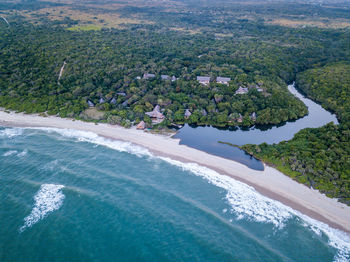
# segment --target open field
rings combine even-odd
[[[337,19],[333,20],[323,19],[322,18],[315,20],[301,20],[285,19],[281,18],[279,19],[275,19],[271,21],[267,21],[266,23],[271,24],[283,26],[296,28],[299,27],[310,27],[327,28],[331,28],[335,29],[340,28],[349,28],[350,26],[350,20],[344,19],[345,20]]]
[[[220,25],[230,22],[242,22],[247,21],[257,23],[262,23],[287,27],[312,27],[337,29],[350,27],[350,17],[347,11],[346,7],[340,8],[335,5],[307,5],[295,3],[271,3],[251,1],[245,2],[234,1],[231,3],[222,4],[221,9],[211,3],[203,0],[200,4],[195,2],[177,2],[168,0],[162,1],[146,1],[140,0],[129,2],[97,1],[48,0],[39,6],[35,8],[31,4],[21,6],[18,10],[10,10],[2,12],[5,16],[17,14],[25,17],[31,22],[36,24],[41,22],[41,18],[44,17],[53,21],[62,21],[66,19],[72,20],[79,26],[94,25],[100,28],[122,28],[126,25],[145,24],[157,24],[167,25],[171,28],[192,34],[209,29],[205,26],[190,22],[192,20],[197,21],[196,17],[206,17],[212,23]],[[315,8],[315,12],[308,14],[310,7]],[[12,3],[16,3],[20,5],[20,2],[10,1]],[[87,29],[84,26],[81,30]]]

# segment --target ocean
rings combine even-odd
[[[47,128],[16,128],[2,127],[0,133],[0,261],[165,261],[350,261],[350,236],[308,217],[278,202],[261,195],[251,187],[207,168],[191,163],[184,163],[164,157],[156,157],[146,149],[126,142],[109,140],[88,132]]]

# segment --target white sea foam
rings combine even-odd
[[[62,164],[60,160],[56,159],[57,160],[53,160],[43,165],[40,169],[46,171],[64,172],[68,171],[68,168],[64,165]]]
[[[26,149],[21,152],[19,154],[17,150],[10,150],[4,153],[3,156],[8,157],[6,156],[11,156],[16,154],[18,157],[22,157],[26,155],[28,152]]]
[[[12,138],[16,136],[19,136],[23,134],[23,128],[7,128],[0,130],[0,137]]]
[[[39,128],[47,132],[56,132],[66,137],[75,138],[79,141],[88,142],[108,147],[121,152],[127,152],[135,155],[161,159],[170,164],[192,173],[205,179],[210,183],[225,190],[227,201],[231,207],[231,212],[235,214],[236,219],[244,219],[264,223],[271,223],[278,229],[282,229],[287,221],[294,216],[300,217],[304,222],[304,226],[319,235],[324,234],[329,238],[329,245],[337,249],[338,253],[334,259],[338,262],[349,261],[350,255],[350,236],[339,230],[333,229],[326,224],[313,219],[279,202],[266,197],[258,193],[254,188],[236,180],[230,177],[221,175],[215,171],[199,165],[195,163],[185,163],[165,157],[157,157],[152,154],[145,148],[135,145],[131,143],[107,139],[99,136],[94,133],[74,130],[49,128]]]
[[[47,128],[31,128],[33,129],[37,129],[45,131],[49,133],[55,132],[65,137],[72,138],[76,139],[81,142],[87,142],[108,147],[121,152],[127,152],[136,155],[140,157],[145,156],[153,156],[146,148],[132,144],[133,143],[116,140],[113,140],[102,137],[92,132],[75,130],[73,129],[69,129]]]
[[[63,185],[43,184],[40,189],[34,197],[35,202],[33,208],[31,212],[28,216],[24,218],[24,225],[18,229],[21,233],[27,228],[32,226],[39,221],[47,216],[51,212],[58,209],[62,206],[65,197],[62,191]]]
[[[293,213],[304,221],[303,226],[311,230],[316,234],[320,236],[324,234],[328,237],[328,244],[333,247],[337,249],[338,251],[334,259],[335,262],[350,262],[350,236],[344,232],[333,228],[326,224],[317,220],[311,218],[297,211],[293,210]]]
[[[268,198],[258,193],[254,188],[227,176],[223,176],[213,170],[199,165],[195,163],[184,163],[168,158],[160,157],[165,161],[182,169],[193,173],[206,179],[215,186],[225,189],[227,193],[226,198],[232,209],[232,212],[236,214],[236,219],[246,219],[266,223],[271,223],[277,228],[282,229],[287,221],[294,216],[301,218],[304,226],[318,235],[325,234],[328,238],[328,244],[338,250],[337,254],[333,261],[340,262],[350,261],[350,236],[344,232],[332,228],[326,224],[311,218],[277,201]]]
[[[24,157],[26,154],[27,156],[28,150],[26,149],[16,155],[19,157]]]
[[[185,163],[165,157],[160,157],[165,161],[182,169],[182,170],[189,171],[196,175],[204,178],[212,184],[220,188],[225,189],[226,193],[226,198],[232,209],[231,211],[235,214],[237,219],[246,219],[258,222],[271,223],[278,228],[282,228],[287,220],[292,217],[291,209],[277,201],[268,198],[258,193],[254,188],[227,176],[221,175],[215,171],[206,167],[201,166],[195,163]]]
[[[6,152],[2,155],[6,157],[9,156],[16,154],[18,151],[14,150],[10,150]]]

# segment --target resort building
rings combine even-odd
[[[162,75],[159,77],[163,80],[171,80],[171,77],[167,75]]]
[[[248,88],[247,88],[240,86],[239,89],[234,93],[237,94],[244,94],[248,93]]]
[[[258,92],[263,92],[263,90],[260,86],[256,85],[255,87]]]
[[[112,104],[116,104],[117,102],[115,98],[112,98],[110,102]]]
[[[243,123],[243,118],[241,114],[240,113],[238,119],[237,117],[237,122],[241,123],[242,121]]]
[[[161,80],[171,80],[171,77],[168,75],[161,75]]]
[[[186,119],[190,117],[192,114],[189,110],[190,109],[186,109],[185,113],[184,114],[184,115]]]
[[[89,107],[94,107],[95,106],[93,102],[89,100],[87,102]]]
[[[122,104],[123,107],[127,107],[129,104],[128,98],[127,100],[125,100]]]
[[[222,84],[229,85],[229,81],[231,81],[231,78],[225,77],[217,77],[216,80],[216,82]]]
[[[250,116],[250,118],[254,121],[256,121],[256,114],[254,111]]]
[[[140,130],[144,130],[146,127],[146,125],[144,121],[141,121],[136,127],[136,129]]]
[[[205,85],[209,85],[210,81],[210,76],[197,76],[197,81],[201,84]]]
[[[151,119],[153,123],[159,123],[163,121],[165,117],[164,116],[160,111],[160,106],[158,105],[154,107],[153,111],[144,113],[149,116]]]
[[[101,97],[99,101],[100,104],[105,103],[105,100]]]
[[[165,81],[168,80],[173,82],[177,80],[177,78],[173,75],[172,77],[168,75],[161,75],[161,80]]]
[[[155,74],[152,74],[146,73],[143,75],[143,79],[147,79],[145,80],[151,79],[156,77]]]

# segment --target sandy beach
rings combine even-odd
[[[327,197],[318,192],[294,181],[277,170],[271,167],[265,166],[265,171],[256,171],[234,161],[209,154],[183,145],[179,145],[179,140],[171,138],[170,136],[157,135],[134,129],[127,129],[117,126],[102,124],[89,123],[76,120],[66,119],[55,117],[44,117],[19,113],[7,113],[0,110],[0,126],[7,126],[38,127],[49,127],[67,129],[72,129],[93,132],[99,135],[113,139],[127,141],[145,147],[151,151],[156,155],[165,156],[185,162],[194,162],[217,171],[222,175],[226,175],[252,186],[259,192],[264,195],[281,202],[313,218],[326,223],[332,227],[340,229],[350,234],[350,207]]]

